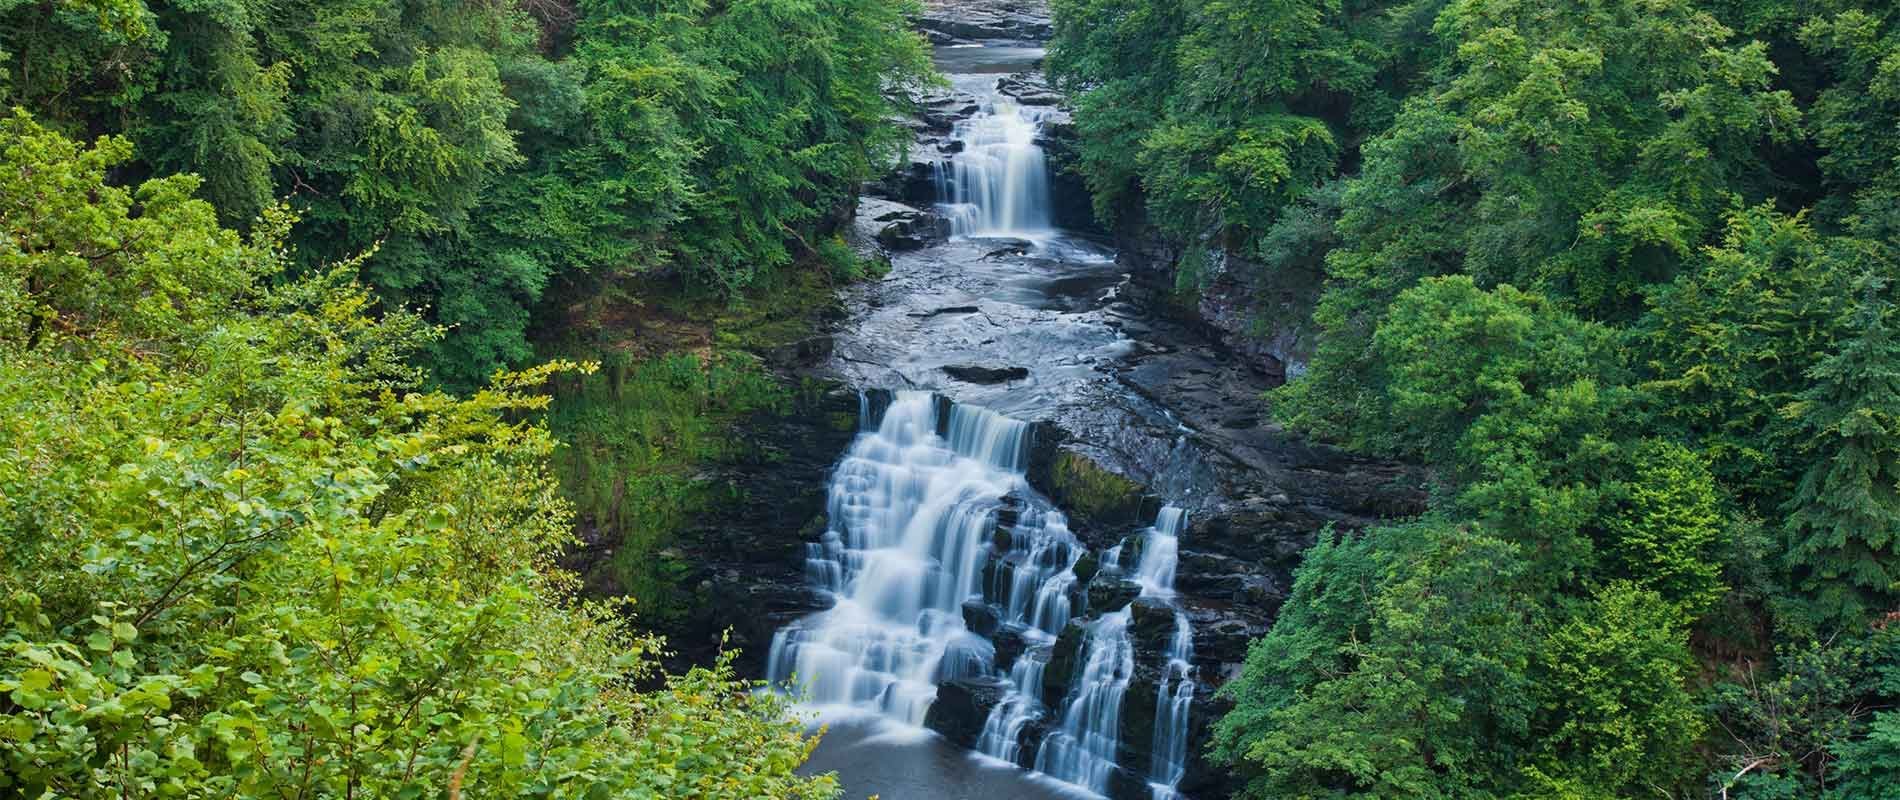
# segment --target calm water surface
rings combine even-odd
[[[800,771],[805,774],[838,773],[846,800],[860,800],[875,795],[887,800],[1100,800],[1097,796],[1005,764],[970,753],[929,732],[846,711],[836,711],[819,718],[828,728],[813,756]]]

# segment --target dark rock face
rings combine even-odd
[[[995,636],[1001,625],[1000,614],[995,607],[981,601],[971,600],[964,603],[961,609],[966,628],[977,635],[987,638]]]
[[[683,617],[665,620],[641,618],[642,627],[664,635],[674,655],[666,664],[672,669],[712,662],[722,648],[721,634],[730,628],[731,638],[722,646],[741,650],[735,665],[742,675],[762,675],[773,634],[786,623],[826,606],[826,601],[809,588],[802,568],[804,546],[824,532],[827,495],[822,477],[857,432],[858,393],[838,385],[815,382],[795,394],[784,414],[759,413],[736,427],[747,446],[736,448],[737,456],[709,467],[700,477],[710,483],[734,487],[731,500],[713,505],[706,514],[678,532],[671,545],[681,562],[693,568],[675,584],[688,599]],[[605,596],[621,594],[606,571],[593,568],[609,562],[615,543],[594,541],[569,554],[567,564],[587,577],[590,592]]]
[[[877,201],[861,212],[861,216],[870,214],[871,223],[878,226],[875,240],[886,249],[895,251],[916,250],[947,238],[950,234],[950,223],[939,215],[889,201]]]
[[[1096,579],[1089,583],[1087,591],[1087,609],[1093,613],[1097,613],[1117,610],[1126,606],[1140,594],[1141,586],[1133,581],[1106,575],[1098,575]]]
[[[1072,620],[1060,634],[1050,651],[1048,662],[1044,668],[1042,694],[1045,701],[1053,705],[1058,703],[1068,694],[1070,686],[1076,675],[1083,645],[1089,632],[1082,622]]]
[[[991,367],[979,365],[948,365],[941,368],[944,373],[955,379],[970,383],[981,384],[995,384],[1024,379],[1028,376],[1028,369],[1021,367]]]
[[[939,733],[960,746],[971,749],[976,747],[990,713],[1009,693],[1011,685],[1005,680],[989,678],[967,678],[951,680],[939,685],[936,700],[926,713],[925,726]]]

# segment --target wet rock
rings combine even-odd
[[[1130,640],[1134,647],[1139,661],[1151,664],[1165,663],[1167,651],[1175,634],[1177,610],[1168,602],[1156,597],[1138,597],[1131,606]]]
[[[988,638],[996,634],[1001,624],[1000,612],[993,606],[976,600],[963,602],[961,609],[966,628],[976,635]]]
[[[1011,692],[1012,685],[1000,678],[958,678],[938,686],[937,697],[926,714],[924,725],[960,746],[971,749],[975,748],[991,711]]]
[[[1153,800],[1153,790],[1145,778],[1140,773],[1128,768],[1119,766],[1110,772],[1106,794],[1110,800]]]
[[[1076,581],[1083,584],[1090,582],[1098,573],[1100,566],[1100,556],[1091,550],[1083,553],[1072,568]]]
[[[1012,762],[1026,769],[1034,769],[1041,745],[1048,735],[1050,720],[1046,718],[1038,718],[1027,721],[1019,732],[1017,740],[1019,748]]]
[[[1178,590],[1199,598],[1263,608],[1277,608],[1285,599],[1290,586],[1290,572],[1268,568],[1257,562],[1222,554],[1185,549],[1180,553],[1175,585]]]
[[[1050,652],[1050,656],[1043,673],[1042,695],[1044,702],[1052,708],[1060,708],[1063,700],[1068,695],[1071,685],[1075,678],[1083,644],[1088,636],[1088,629],[1082,620],[1071,620],[1058,637]]]
[[[1265,613],[1251,614],[1204,607],[1190,608],[1188,613],[1194,633],[1195,649],[1194,663],[1203,667],[1202,674],[1212,677],[1219,677],[1226,666],[1243,664],[1251,641],[1267,633],[1269,616]]]
[[[1140,775],[1147,775],[1151,769],[1153,732],[1156,716],[1156,700],[1160,670],[1138,660],[1138,671],[1125,690],[1119,720],[1119,733],[1116,759],[1118,766]]]
[[[1029,479],[1032,484],[1049,495],[1070,514],[1072,528],[1114,530],[1143,525],[1151,519],[1159,504],[1149,499],[1143,486],[1126,476],[1111,470],[1095,459],[1077,449],[1063,448],[1050,455],[1041,463],[1032,457]]]
[[[933,213],[913,210],[907,211],[892,211],[885,214],[890,220],[877,234],[877,241],[886,248],[897,251],[917,250],[948,237],[951,232],[948,221]]]
[[[995,650],[995,667],[999,672],[1008,673],[1019,658],[1027,657],[1045,660],[1049,657],[1048,646],[1035,646],[1027,639],[1023,628],[1013,625],[999,629],[992,640]]]
[[[997,384],[1027,378],[1028,370],[1022,367],[989,367],[978,365],[946,365],[940,369],[951,377],[968,383],[983,384]]]
[[[1045,4],[1038,2],[1024,2],[1002,3],[977,0],[937,0],[929,5],[916,23],[933,42],[952,43],[1008,40],[1025,41],[1039,41],[1048,39],[1052,32],[1049,12]]]
[[[1087,591],[1087,607],[1091,613],[1113,612],[1125,607],[1141,593],[1141,585],[1133,581],[1105,574],[1096,577],[1089,585]]]
[[[971,314],[980,312],[980,307],[973,305],[961,305],[959,306],[949,306],[933,309],[927,312],[917,312],[907,315],[916,318],[929,318],[946,314]]]

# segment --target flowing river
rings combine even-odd
[[[1156,501],[1149,526],[1094,551],[1069,530],[1065,513],[1028,482],[1036,420],[1053,421],[1149,469],[1147,484],[1165,500],[1189,502],[1208,479],[1181,421],[1111,378],[1111,368],[1141,350],[1144,312],[1125,299],[1129,275],[1104,243],[1059,229],[1043,128],[1062,113],[1047,103],[1029,104],[998,88],[1002,76],[1033,69],[1043,52],[1020,44],[940,47],[937,58],[965,109],[929,158],[935,215],[949,236],[893,258],[893,274],[848,298],[854,311],[836,336],[831,371],[865,388],[859,435],[830,475],[829,530],[807,550],[806,580],[831,606],[785,627],[773,638],[768,677],[804,695],[806,712],[829,729],[806,770],[839,772],[848,797],[933,798],[1173,797],[1183,773],[1196,680],[1191,620],[1174,602],[1173,576],[1187,512]],[[946,690],[981,698],[964,747],[941,738]],[[1140,630],[1162,630],[1145,645]]]

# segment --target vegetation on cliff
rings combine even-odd
[[[1900,10],[1859,0],[1593,0],[1560,4],[1511,0],[1059,0],[1050,68],[1077,100],[1080,165],[1104,215],[1155,227],[1203,261],[1210,250],[1258,286],[1321,281],[1319,349],[1306,374],[1269,398],[1285,422],[1354,449],[1431,465],[1441,484],[1426,518],[1323,544],[1308,558],[1286,612],[1227,690],[1238,706],[1219,726],[1214,755],[1246,772],[1250,796],[1862,798],[1893,795],[1900,775],[1900,350],[1892,336],[1900,271]]]
[[[590,524],[629,518],[625,588],[659,595],[665,520],[695,503],[694,463],[722,452],[721,424],[782,395],[740,351],[784,342],[811,310],[785,308],[865,269],[836,236],[856,186],[893,158],[909,136],[892,118],[931,74],[908,0],[693,0],[465,3],[430,0],[54,0],[0,5],[0,275],[0,773],[4,796],[261,796],[828,797],[836,784],[793,775],[811,745],[774,698],[753,696],[724,662],[669,677],[655,667],[663,642],[630,629],[624,608],[584,602],[557,560],[574,539],[577,509]],[[673,316],[696,331],[632,342],[628,319]]]
[[[0,584],[0,790],[21,797],[539,796],[638,797],[832,797],[835,784],[792,774],[811,744],[771,697],[756,697],[721,664],[658,682],[650,662],[659,642],[631,634],[613,608],[580,602],[552,560],[571,537],[571,511],[547,465],[556,443],[534,419],[547,403],[541,384],[591,367],[562,361],[498,377],[467,398],[425,390],[410,358],[438,334],[412,313],[377,304],[345,264],[284,281],[291,214],[269,207],[247,236],[222,228],[190,175],[114,187],[104,177],[132,151],[124,138],[82,146],[18,113],[0,124],[0,436],[0,529],[6,532]]]
[[[225,223],[242,228],[283,197],[303,220],[289,234],[295,274],[363,254],[361,277],[384,300],[413,308],[447,333],[430,346],[431,378],[453,388],[473,388],[498,367],[522,366],[533,358],[529,334],[549,295],[567,304],[623,299],[630,276],[661,274],[735,295],[772,272],[825,254],[827,228],[845,202],[908,141],[908,131],[889,122],[901,99],[929,78],[926,52],[905,21],[916,7],[906,0],[593,0],[474,4],[444,0],[246,0],[170,4],[137,0],[60,0],[0,6],[0,105],[24,106],[45,124],[80,138],[115,132],[135,146],[115,179],[192,172]]]

